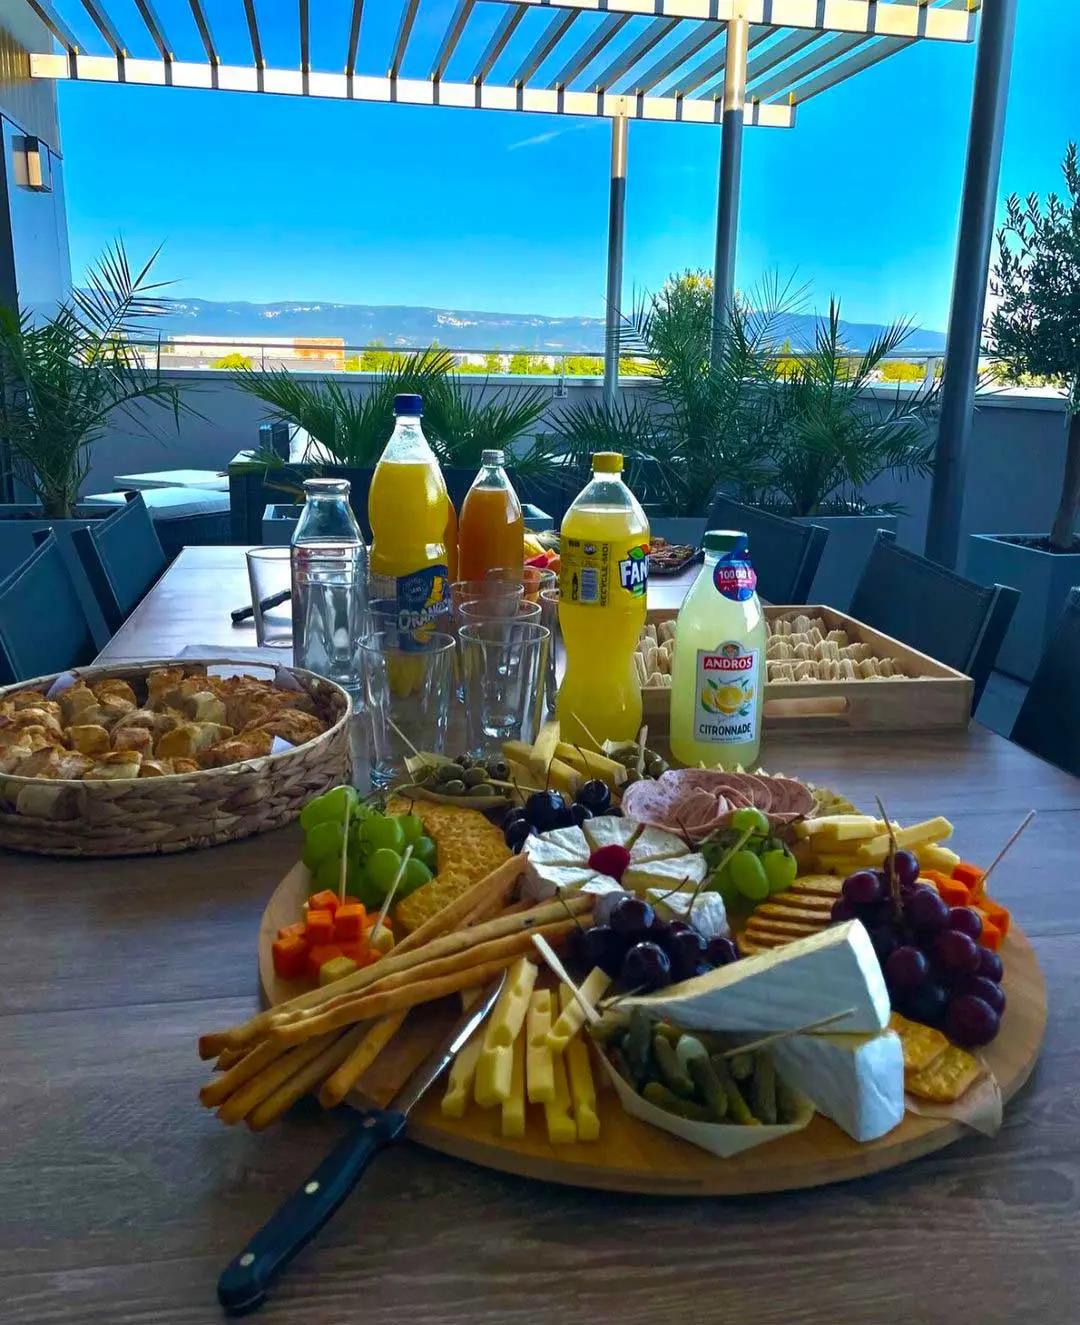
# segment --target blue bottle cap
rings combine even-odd
[[[397,394],[394,399],[394,413],[397,417],[401,415],[410,416],[421,416],[423,412],[423,405],[422,396],[418,394]]]

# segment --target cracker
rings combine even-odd
[[[943,1033],[931,1027],[908,1019],[894,1011],[890,1017],[889,1025],[900,1037],[903,1050],[905,1071],[914,1074],[924,1071],[940,1057],[949,1046],[949,1042]]]
[[[976,1057],[950,1043],[928,1066],[917,1072],[905,1074],[905,1089],[919,1098],[939,1103],[953,1103],[960,1099],[967,1090],[982,1074],[982,1068]]]

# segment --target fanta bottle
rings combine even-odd
[[[588,746],[606,740],[634,740],[640,731],[642,712],[640,685],[632,659],[645,620],[650,526],[640,505],[621,477],[623,456],[612,451],[593,454],[593,476],[565,514],[560,531],[560,587],[559,620],[566,653],[566,668],[557,696],[557,714],[563,741]]]
[[[397,600],[399,631],[419,635],[436,627],[448,607],[448,554],[445,540],[448,526],[448,497],[440,466],[425,437],[421,426],[422,398],[417,394],[395,396],[395,429],[376,467],[369,492],[368,511],[373,537],[370,559],[370,597]]]
[[[750,561],[747,534],[735,531],[709,531],[704,536],[704,564],[685,599],[677,619],[671,690],[670,745],[674,756],[685,765],[730,768],[753,768],[758,760],[763,692],[766,675],[766,635],[764,619],[756,590],[756,575]]]
[[[504,453],[500,450],[484,450],[482,456],[481,467],[463,502],[459,524],[459,578],[482,580],[490,569],[507,567],[516,572],[524,566],[524,523],[521,505],[504,469]]]

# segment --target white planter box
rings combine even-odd
[[[966,570],[968,577],[984,585],[998,583],[1019,589],[1021,596],[998,657],[997,669],[1023,680],[1030,680],[1034,674],[1047,640],[1055,628],[1070,587],[1080,584],[1080,554],[1052,553],[1006,541],[1002,535],[978,534],[969,537]],[[1040,538],[1046,534],[1027,534],[1014,537]]]
[[[892,515],[816,516],[793,517],[797,523],[818,525],[828,530],[829,535],[808,598],[808,602],[826,604],[846,613],[880,528],[896,533],[898,518]]]

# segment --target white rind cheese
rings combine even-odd
[[[709,869],[704,857],[699,853],[681,855],[673,859],[654,860],[642,865],[631,864],[623,873],[621,881],[623,887],[642,896],[650,889],[656,888],[665,891],[676,889],[693,891],[703,881]]]
[[[672,892],[668,889],[648,889],[647,899],[663,920],[677,919],[688,922],[707,940],[718,937],[729,937],[730,933],[724,901],[719,893],[709,891],[691,892]]]
[[[860,1143],[885,1135],[901,1122],[905,1111],[903,1050],[898,1034],[889,1030],[875,1035],[833,1034],[797,1035],[773,1042],[772,1053],[780,1076],[813,1101],[816,1108]]]
[[[797,1029],[843,1012],[845,1016],[828,1026],[829,1032],[876,1032],[886,1027],[891,1007],[879,964],[865,928],[857,920],[834,926],[771,951],[743,959],[650,995],[624,999],[624,1009],[639,1005],[655,1018],[667,1018],[682,1029],[768,1032]]]
[[[685,841],[675,835],[652,826],[646,826],[634,842],[630,852],[631,865],[643,865],[651,861],[685,856],[690,853]]]
[[[588,842],[590,851],[609,845],[619,845],[628,848],[642,827],[638,821],[616,815],[603,815],[584,822],[583,831]]]

